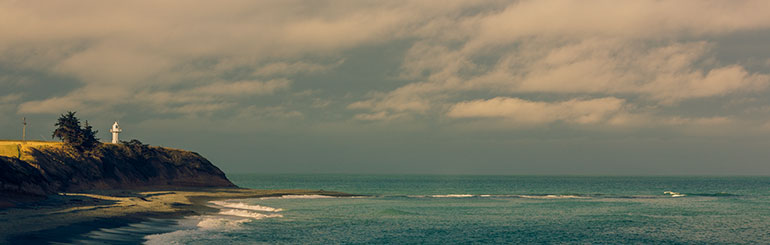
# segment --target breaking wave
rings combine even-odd
[[[223,209],[217,214],[224,215],[242,217],[250,218],[255,219],[271,218],[276,217],[283,217],[283,215],[279,214],[264,214],[256,212],[246,210],[238,209]]]
[[[459,198],[474,197],[474,195],[470,194],[449,194],[445,195],[432,195],[429,197],[440,198]]]
[[[579,199],[590,198],[586,196],[570,195],[519,195],[517,196],[521,198],[538,199]]]
[[[311,199],[330,198],[336,198],[332,196],[318,195],[282,195],[284,196],[276,197],[263,197],[259,199]]]
[[[591,198],[591,196],[579,195],[565,195],[543,194],[517,195],[483,194],[479,195],[471,194],[442,194],[440,195],[410,195],[405,197],[418,198],[469,198],[473,197],[484,198],[517,198],[540,199],[578,199]]]
[[[687,196],[687,195],[676,192],[670,191],[665,191],[664,194],[670,195],[672,197],[683,197]]]
[[[245,228],[244,224],[251,222],[255,219],[247,218],[236,218],[224,216],[208,215],[189,217],[183,222],[196,222],[191,225],[184,226],[187,228],[166,233],[151,234],[143,237],[145,244],[154,245],[181,244],[185,244],[202,239],[216,239],[221,236],[222,232],[229,231],[240,230]]]
[[[233,229],[240,228],[242,224],[247,223],[253,221],[253,219],[233,219],[213,217],[208,217],[202,219],[196,226],[202,229],[218,229],[229,230]]]
[[[723,192],[713,193],[682,193],[671,191],[664,191],[665,196],[652,194],[638,195],[629,195],[607,194],[600,193],[586,194],[446,194],[424,195],[397,195],[381,196],[379,197],[402,198],[514,198],[537,199],[591,199],[600,198],[623,199],[649,199],[671,197],[684,197],[691,196],[714,197],[740,197],[741,195]]]
[[[279,208],[274,208],[266,206],[256,205],[247,204],[240,202],[215,201],[211,201],[210,203],[223,207],[229,208],[240,209],[257,211],[270,212],[279,212],[284,210]]]

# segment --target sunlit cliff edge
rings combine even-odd
[[[28,142],[24,145],[17,141],[0,141],[0,206],[13,206],[14,200],[25,197],[43,196],[55,193],[105,189],[138,189],[180,187],[236,187],[226,177],[224,173],[205,158],[194,152],[168,148],[144,145],[110,144],[101,144],[90,152],[82,153],[56,142]]]

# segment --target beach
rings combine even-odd
[[[23,243],[68,242],[71,237],[104,228],[114,228],[155,218],[181,218],[185,216],[200,215],[218,210],[205,205],[208,201],[231,199],[269,197],[273,196],[298,195],[352,196],[346,193],[318,190],[264,190],[233,188],[169,188],[149,190],[105,190],[76,193],[62,193],[50,196],[44,200],[6,209],[0,209],[0,243]]]

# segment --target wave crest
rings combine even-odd
[[[264,214],[246,210],[236,209],[224,209],[219,212],[220,215],[224,215],[242,217],[250,218],[255,219],[271,218],[278,217],[283,217],[283,215],[279,214]]]
[[[431,197],[438,198],[463,198],[472,197],[475,195],[469,194],[448,194],[444,195],[431,195]]]
[[[573,195],[554,195],[551,194],[547,195],[519,195],[517,196],[521,198],[538,199],[580,199],[589,198],[589,197]]]
[[[683,197],[687,195],[683,194],[677,192],[669,191],[665,191],[664,194],[672,195],[670,196],[673,197]]]
[[[200,221],[196,226],[202,229],[222,229],[229,230],[237,228],[240,228],[242,224],[247,223],[252,221],[252,219],[238,219],[216,218],[205,218]]]
[[[276,197],[264,197],[259,199],[313,199],[330,198],[334,198],[333,196],[317,195],[282,195],[284,196]]]
[[[274,208],[266,206],[245,204],[241,202],[237,202],[217,201],[211,201],[210,203],[227,208],[240,209],[257,211],[270,212],[279,212],[284,210],[280,208]]]

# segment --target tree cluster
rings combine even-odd
[[[132,147],[136,146],[141,147],[147,147],[150,145],[146,144],[145,144],[140,141],[136,139],[132,139],[129,141],[120,141],[121,144]]]
[[[65,114],[62,114],[55,125],[56,127],[53,133],[52,137],[61,139],[66,144],[81,152],[91,150],[100,144],[99,139],[95,137],[98,132],[93,129],[86,120],[84,127],[81,127],[79,119],[75,116],[75,112],[70,111]]]

